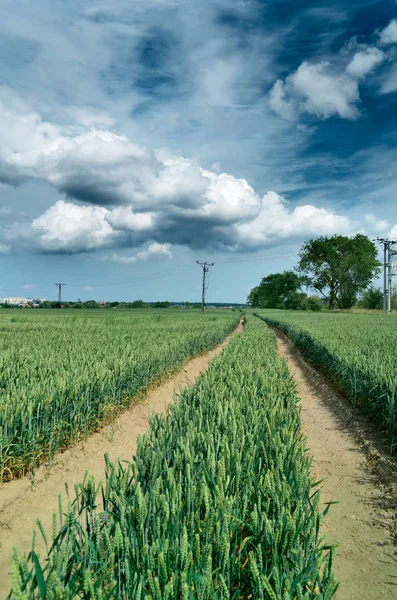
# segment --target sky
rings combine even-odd
[[[395,0],[308,0],[301,2],[278,0],[88,0],[2,0],[0,10],[0,296],[57,298],[56,282],[64,282],[63,299],[200,301],[201,269],[196,261],[211,261],[208,302],[244,302],[249,291],[264,275],[293,268],[304,239],[335,234],[397,237],[397,5]]]

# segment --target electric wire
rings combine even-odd
[[[100,282],[78,283],[67,283],[65,287],[70,288],[83,288],[90,287],[95,288],[120,286],[138,282],[148,282],[167,277],[172,277],[190,272],[196,269],[196,262],[189,262],[181,265],[156,272],[138,276],[127,278],[121,281]],[[235,256],[228,258],[224,258],[216,259],[215,265],[226,265],[251,263],[289,256],[296,256],[296,252],[258,255],[252,256]],[[1,288],[4,290],[13,290],[17,288],[22,289],[23,286],[15,286],[15,288]],[[49,284],[43,284],[47,287],[50,288]]]

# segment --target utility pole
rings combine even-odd
[[[62,287],[66,285],[65,283],[55,283],[55,284],[58,288],[58,302],[57,304],[59,308],[61,307],[62,299]]]
[[[388,270],[388,302],[387,313],[390,314],[391,312],[392,290],[392,258],[393,254],[392,253],[389,244]]]
[[[393,266],[392,257],[397,255],[397,241],[384,238],[376,238],[376,241],[383,247],[384,259],[384,311],[385,314],[390,314],[392,306],[392,276],[396,274],[393,272]]]
[[[200,265],[202,268],[203,273],[202,276],[202,312],[204,312],[205,308],[205,295],[206,291],[208,288],[208,281],[207,274],[209,271],[210,267],[214,266],[215,263],[204,262],[196,261],[196,263]]]
[[[384,240],[383,242],[384,246],[384,313],[386,314],[388,311],[388,291],[387,284],[388,280],[387,276],[388,264],[388,257],[389,245],[388,240]]]

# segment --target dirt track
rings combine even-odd
[[[58,510],[58,494],[64,491],[64,484],[66,480],[72,490],[73,484],[81,482],[86,470],[98,481],[104,479],[104,453],[108,453],[111,459],[130,460],[136,450],[137,437],[144,433],[148,427],[150,414],[163,412],[176,393],[193,384],[198,375],[207,369],[211,360],[220,354],[223,348],[234,334],[242,331],[244,325],[241,321],[235,332],[216,348],[187,362],[179,372],[167,381],[149,392],[145,401],[120,414],[113,425],[105,427],[101,432],[92,435],[84,442],[59,455],[55,464],[50,469],[40,468],[33,477],[9,482],[0,487],[0,600],[5,599],[11,587],[12,548],[16,546],[21,555],[31,549],[32,532],[37,518],[41,520],[48,534],[52,529],[52,514]]]
[[[322,502],[337,501],[331,508],[325,520],[330,540],[339,544],[335,568],[341,584],[337,593],[337,600],[376,600],[382,598],[397,598],[397,548],[395,544],[397,497],[397,479],[396,466],[383,452],[378,450],[376,436],[371,434],[371,425],[364,419],[354,414],[346,399],[339,395],[326,379],[306,362],[285,335],[277,331],[279,353],[286,361],[294,378],[301,401],[303,425],[309,451],[314,457],[314,471],[316,480],[326,479],[322,486]]]

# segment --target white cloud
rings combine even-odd
[[[269,93],[269,104],[272,110],[287,120],[295,120],[303,113],[308,113],[320,119],[327,119],[334,116],[346,119],[356,119],[359,115],[358,105],[360,101],[358,82],[368,75],[380,64],[386,59],[385,53],[375,46],[358,45],[356,38],[352,38],[341,51],[339,57],[335,57],[335,64],[325,61],[314,63],[307,61],[302,62],[298,69],[288,75],[284,81],[279,79],[274,84]],[[392,21],[389,25],[380,35],[380,43],[384,44],[397,42],[397,21]],[[341,63],[341,57],[358,49],[344,68]]]
[[[364,77],[369,73],[385,59],[384,53],[376,47],[370,46],[364,50],[356,53],[351,61],[347,66],[346,69],[347,74],[358,79]]]
[[[152,257],[163,257],[172,258],[171,244],[167,243],[161,244],[154,241],[146,250],[142,251],[137,254],[137,260],[146,260]]]
[[[6,177],[22,180],[28,177],[47,181],[61,191],[83,201],[90,201],[100,204],[120,204],[130,202],[133,197],[136,205],[148,203],[148,193],[154,180],[164,166],[157,161],[153,152],[131,142],[126,136],[120,135],[106,129],[99,129],[88,125],[77,133],[75,128],[62,127],[43,120],[40,115],[34,112],[4,86],[0,91],[0,137],[2,141],[0,152],[0,179],[3,172]]]
[[[26,284],[22,287],[24,287],[24,289],[34,289],[38,287],[38,285],[36,284]]]
[[[296,71],[288,76],[284,82],[278,80],[270,91],[269,105],[282,117],[291,120],[297,118],[300,113],[308,113],[321,119],[325,119],[335,116],[347,119],[356,119],[359,113],[357,105],[360,100],[357,82],[346,74],[334,72],[329,62],[311,63],[304,61]]]
[[[152,213],[138,213],[133,211],[131,206],[127,207],[122,206],[114,209],[106,215],[107,221],[116,229],[125,229],[134,232],[144,232],[153,230],[155,226],[155,215]]]
[[[218,220],[223,224],[232,222],[249,220],[257,215],[260,205],[260,200],[253,188],[249,185],[245,179],[238,179],[226,173],[217,174],[204,170],[200,170],[206,181],[207,188],[204,195],[205,201],[199,209],[197,216],[211,219]]]
[[[276,82],[269,92],[269,105],[274,111],[282,117],[288,120],[294,120],[299,115],[299,108],[296,101],[293,99],[289,99],[287,90],[288,84],[283,82],[282,80],[277,80]]]
[[[101,257],[101,261],[104,262],[113,262],[123,264],[132,264],[136,262],[137,260],[136,256],[127,257],[116,253],[111,254],[113,255]]]
[[[330,211],[310,205],[298,206],[293,209],[289,209],[284,198],[274,192],[269,192],[263,197],[261,211],[252,222],[236,225],[236,232],[238,240],[242,247],[255,248],[266,245],[288,238],[302,238],[310,236],[326,235],[336,233],[349,233],[351,225],[347,217],[337,215]]]
[[[39,114],[31,110],[29,106],[18,96],[4,86],[0,86],[0,137],[2,141],[0,152],[0,159],[6,161],[16,153],[23,153],[28,163],[30,155],[36,155],[38,151],[44,148],[51,148],[55,141],[59,135],[59,128],[48,122],[42,120]]]
[[[393,66],[390,71],[389,71],[382,84],[380,91],[381,94],[386,94],[391,93],[397,91],[397,66]]]
[[[166,243],[162,244],[156,242],[152,242],[147,249],[139,252],[134,256],[125,256],[114,253],[109,256],[105,256],[101,258],[101,261],[108,261],[127,265],[135,263],[138,261],[145,261],[151,258],[172,258],[171,244]]]
[[[302,100],[301,109],[318,117],[326,119],[335,115],[348,119],[355,119],[358,115],[358,110],[356,105],[360,99],[357,83],[345,75],[332,72],[330,63],[324,62],[313,64],[304,61],[300,66],[288,79],[293,89]]]
[[[397,44],[397,20],[393,19],[386,28],[379,32],[379,43],[382,45],[386,45]]]
[[[202,71],[200,82],[200,88],[198,92],[208,104],[218,106],[225,106],[229,105],[233,94],[233,86],[236,82],[236,75],[240,68],[240,64],[232,60],[226,58],[224,59],[219,59],[205,67]]]
[[[387,222],[389,221],[379,219],[376,215],[372,214],[366,214],[364,217],[366,223],[370,229],[371,231],[375,231],[378,233],[382,233],[386,231],[390,226],[391,225]]]
[[[0,243],[0,255],[5,255],[10,253],[11,251],[11,247],[8,245]]]
[[[80,206],[59,200],[42,215],[34,220],[31,225],[31,234],[38,247],[43,251],[58,252],[78,252],[102,248],[111,244],[116,235],[106,218],[109,211],[103,207],[91,206]]]

